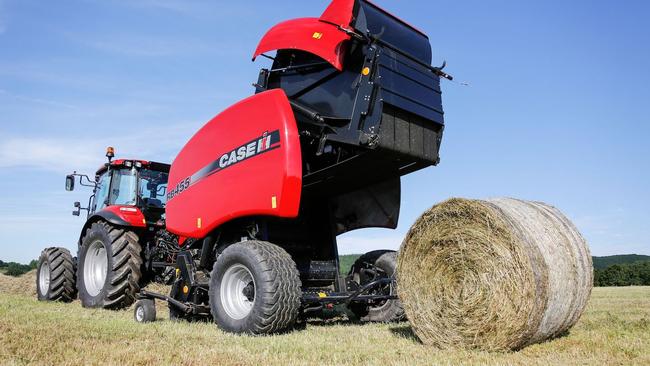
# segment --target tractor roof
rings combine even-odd
[[[115,168],[126,167],[130,165],[128,164],[135,165],[139,164],[143,167],[153,170],[165,172],[169,172],[170,166],[169,164],[150,161],[135,159],[117,159],[103,165],[97,170],[96,175],[103,174],[107,169],[109,165]]]

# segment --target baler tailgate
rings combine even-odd
[[[386,50],[379,58],[378,62],[380,79],[379,83],[382,93],[384,102],[413,113],[438,124],[443,124],[442,102],[439,78],[430,71],[400,55]]]

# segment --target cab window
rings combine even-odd
[[[106,207],[108,203],[108,195],[110,183],[110,173],[104,173],[98,180],[99,183],[98,188],[95,194],[93,212],[99,211]]]
[[[111,205],[136,205],[137,199],[136,195],[137,189],[137,180],[136,171],[133,169],[121,169],[119,170],[114,170],[113,173],[112,182],[110,192],[110,197],[109,201]]]
[[[164,208],[166,203],[166,193],[167,189],[168,173],[146,169],[142,169],[140,172],[139,194],[146,207]]]

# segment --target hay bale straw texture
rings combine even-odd
[[[12,294],[32,296],[36,297],[36,270],[33,270],[23,275],[18,277],[8,276],[0,273],[0,294]]]
[[[593,284],[593,265],[587,243],[575,227],[559,210],[543,203],[504,198],[488,200],[452,199],[435,206],[423,214],[410,229],[402,245],[398,259],[398,293],[415,333],[423,343],[442,348],[457,348],[491,350],[516,350],[563,334],[576,323],[585,309]]]

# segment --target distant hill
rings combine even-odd
[[[604,269],[612,265],[617,264],[627,264],[644,261],[650,261],[650,256],[633,254],[629,254],[627,255],[618,255],[598,257],[594,256],[593,259],[593,264],[595,269]]]

